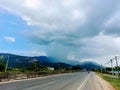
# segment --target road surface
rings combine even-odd
[[[8,83],[0,84],[0,90],[82,90],[83,87],[88,77],[91,76],[92,73],[89,73],[89,74],[86,72],[80,72],[76,73],[64,74],[59,75],[44,77],[35,79],[27,80],[20,81]]]

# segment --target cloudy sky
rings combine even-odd
[[[120,0],[0,0],[0,52],[10,53],[22,55],[33,56],[42,55],[55,57],[61,59],[61,61],[66,59],[80,61],[85,61],[89,60],[104,64],[105,63],[111,58],[114,58],[115,55],[119,56],[120,54],[120,4]]]

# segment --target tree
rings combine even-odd
[[[28,68],[28,70],[32,71],[36,71],[38,68],[38,67],[37,63],[32,63]]]
[[[110,67],[106,67],[106,71],[111,71],[113,69]]]
[[[0,71],[4,71],[5,69],[5,65],[6,65],[2,57],[0,57]]]
[[[72,70],[81,70],[81,67],[78,65],[76,65],[72,67]]]
[[[27,69],[30,71],[36,71],[34,72],[41,71],[47,71],[48,69],[48,68],[44,66],[40,66],[40,65],[36,63],[32,63],[30,66],[29,65]]]

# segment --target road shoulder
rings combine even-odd
[[[116,90],[111,86],[113,85],[111,85],[103,79],[94,73],[92,73],[90,77],[87,81],[85,86],[84,86],[82,90]]]

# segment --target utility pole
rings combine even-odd
[[[100,67],[101,67],[101,74],[102,72],[102,63]]]
[[[115,58],[116,64],[116,68],[118,72],[118,64],[117,55]]]
[[[9,60],[9,55],[8,55],[6,64],[5,69],[5,73],[7,71]]]
[[[112,65],[113,62],[111,58],[110,62],[111,62],[112,73],[113,75],[113,63]]]
[[[117,56],[115,58],[116,63],[116,67],[118,75],[118,78],[120,78],[119,69]]]

